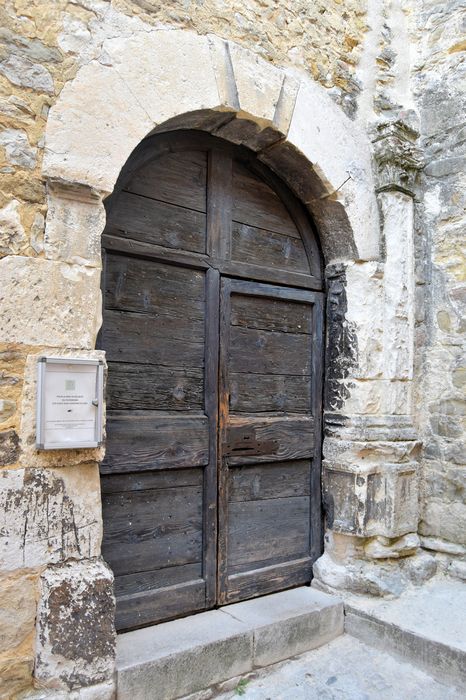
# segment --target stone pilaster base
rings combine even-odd
[[[397,597],[411,584],[420,585],[433,576],[438,568],[434,557],[419,548],[419,537],[414,533],[409,533],[401,537],[391,539],[382,537],[364,538],[327,532],[325,539],[325,552],[313,566],[314,575],[313,586],[329,592],[342,591],[388,597]]]

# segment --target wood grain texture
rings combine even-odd
[[[229,507],[228,574],[241,572],[275,563],[279,563],[307,555],[309,550],[309,527],[310,505],[308,496],[297,496],[238,502],[231,502]]]
[[[202,487],[177,487],[175,482],[173,489],[120,492],[103,496],[103,512],[107,525],[102,554],[117,575],[144,571],[202,561]]]
[[[101,467],[102,474],[123,472],[201,466],[208,464],[209,446],[209,436],[208,421],[205,416],[185,416],[151,413],[147,415],[108,415],[107,420],[107,446],[106,455]]]
[[[124,631],[179,617],[191,613],[199,612],[205,608],[205,581],[201,579],[196,579],[191,581],[158,589],[157,588],[128,595],[118,596],[116,606],[115,625],[118,630]]]
[[[294,413],[311,411],[311,376],[292,376],[273,374],[244,373],[230,372],[230,384],[229,405],[231,413],[252,413],[281,412]]]
[[[232,296],[230,322],[232,326],[296,334],[312,334],[312,308],[310,304],[298,303],[284,299],[235,293]],[[270,289],[270,294],[274,294],[274,288]]]
[[[127,192],[121,192],[109,215],[108,223],[114,229],[131,238],[176,249],[180,249],[200,253],[206,252],[206,215],[200,212]]]
[[[168,367],[185,368],[202,368],[204,363],[204,323],[194,318],[191,323],[176,317],[165,316],[153,317],[147,314],[141,314],[113,311],[106,311],[104,325],[102,331],[102,341],[107,350],[107,358],[109,362],[119,362],[161,365]]]
[[[207,160],[207,151],[194,150],[181,152],[165,154],[148,162],[144,166],[137,170],[125,187],[126,191],[161,201],[201,212],[206,212]]]
[[[235,160],[233,166],[232,190],[233,194],[233,211],[232,215],[233,221],[294,237],[300,239],[300,234],[284,204],[270,186],[258,177],[239,161]]]
[[[186,369],[146,364],[143,373],[139,364],[134,364],[115,362],[109,362],[109,368],[107,386],[107,409],[125,410],[163,410],[188,411],[192,409],[201,409],[204,404],[204,381],[202,368],[196,369]]]
[[[310,557],[304,557],[294,561],[275,564],[228,576],[228,586],[223,597],[225,603],[230,603],[267,594],[308,583],[312,576],[312,561]]]
[[[250,263],[263,266],[272,269],[279,269],[305,273],[310,271],[306,252],[301,239],[294,236],[280,234],[263,229],[234,222],[232,229],[232,260],[246,260]]]
[[[104,308],[110,310],[128,311],[200,320],[204,320],[205,284],[205,273],[176,265],[108,253],[107,262]]]
[[[279,462],[248,466],[230,467],[228,476],[229,482],[229,488],[228,492],[229,502],[237,502],[284,498],[310,495],[310,476],[311,464],[310,460],[297,460],[290,462]]]
[[[309,376],[311,371],[311,349],[309,341],[305,335],[300,334],[282,333],[248,328],[232,327],[229,366],[230,372],[245,372],[252,373]]]

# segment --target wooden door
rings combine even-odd
[[[311,577],[311,568],[320,548],[320,472],[313,467],[321,422],[315,412],[319,409],[322,324],[322,295],[308,291],[238,280],[223,280],[221,300],[221,336],[220,432],[221,438],[219,534],[219,602],[228,603],[308,582]]]
[[[108,365],[107,398],[107,449],[101,472],[104,531],[102,554],[114,571],[118,629],[129,629],[310,581],[312,563],[320,551],[320,408],[322,283],[319,250],[308,218],[300,204],[251,153],[209,136],[186,132],[152,137],[139,146],[126,166],[107,206],[107,226],[104,234],[103,321],[99,346],[106,350]]]

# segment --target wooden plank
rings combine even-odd
[[[166,316],[155,317],[150,315],[108,310],[104,312],[104,324],[102,334],[102,343],[106,349],[108,361],[161,365],[179,368],[196,368],[203,367],[204,359],[204,323],[200,320]]]
[[[267,463],[251,466],[230,467],[229,472],[229,482],[228,497],[230,502],[254,501],[258,500],[310,495],[310,474],[311,464],[310,460],[299,460],[290,462]]]
[[[233,326],[231,332],[229,367],[230,372],[242,372],[266,374],[310,375],[311,369],[311,346],[307,336],[300,334],[273,332]]]
[[[124,252],[133,255],[142,255],[148,258],[181,264],[187,267],[206,269],[213,267],[223,275],[230,275],[247,280],[292,286],[294,291],[307,290],[322,290],[323,284],[321,278],[306,274],[291,272],[284,270],[274,270],[243,262],[219,259],[192,252],[182,251],[128,238],[121,238],[116,227],[108,226],[102,238],[103,244],[108,250]]]
[[[101,475],[101,485],[102,493],[107,494],[134,491],[141,491],[155,489],[160,490],[174,488],[175,485],[180,488],[186,486],[201,486],[203,482],[203,469],[191,469],[163,470],[121,474]]]
[[[205,580],[196,580],[191,582],[181,583],[176,586],[152,590],[120,597],[117,600],[115,624],[118,631],[124,631],[167,620],[201,611],[206,608],[205,597]]]
[[[102,237],[102,245],[104,250],[123,253],[129,256],[137,256],[155,260],[165,261],[169,264],[178,264],[189,268],[206,270],[210,268],[207,255],[173,249],[143,241],[139,241],[128,238],[122,238],[121,233],[114,227],[108,225]]]
[[[188,564],[146,571],[117,576],[115,579],[115,595],[118,597],[130,595],[147,591],[170,587],[182,583],[189,583],[196,580],[202,579],[202,562],[196,562]]]
[[[208,418],[210,438],[209,443],[209,462],[205,470],[204,487],[204,549],[203,556],[204,568],[203,573],[206,583],[206,605],[214,606],[217,599],[217,543],[218,521],[217,498],[218,492],[218,381],[219,359],[219,305],[220,277],[218,271],[211,269],[207,272],[206,281],[206,327],[205,360],[206,373],[205,380],[205,411]]]
[[[308,495],[273,499],[268,499],[240,502],[230,502],[229,507],[228,536],[228,571],[230,575],[259,567],[258,563],[263,566],[298,558],[309,553],[310,537],[309,529],[310,513],[310,504]]]
[[[202,487],[196,487],[181,487],[169,489],[122,492],[104,495],[102,501],[103,515],[106,525],[102,546],[102,554],[116,575],[132,573],[202,561]]]
[[[229,376],[230,380],[230,390],[229,403],[231,412],[236,413],[289,412],[311,412],[311,376],[292,376],[273,374],[255,374],[231,372]]]
[[[247,260],[251,263],[274,269],[280,269],[303,273],[310,273],[307,255],[301,238],[277,233],[235,222],[232,228],[232,260]]]
[[[204,416],[185,416],[160,414],[115,416],[110,413],[107,418],[107,448],[105,458],[101,466],[101,473],[141,471],[156,469],[174,469],[182,467],[193,467],[207,465],[209,456],[209,438],[208,419]]]
[[[109,362],[107,384],[107,409],[121,409],[133,410],[137,409],[150,410],[154,409],[184,411],[203,408],[204,403],[204,381],[202,369],[182,369],[153,365],[146,365],[142,369],[140,364]]]
[[[206,212],[207,152],[194,150],[167,154],[151,161],[136,171],[132,178],[125,186],[126,191],[202,212]]]
[[[269,416],[255,415],[241,416],[231,415],[226,428],[225,443],[238,445],[237,457],[231,451],[227,458],[228,465],[248,464],[271,461],[284,461],[298,459],[311,458],[313,455],[315,440],[313,419],[308,416]],[[269,453],[266,449],[263,453],[254,454],[254,450],[250,453],[242,451],[240,446],[245,435],[254,441],[271,445]]]
[[[105,292],[105,308],[163,315],[192,318],[204,321],[205,282],[205,273],[180,266],[108,253]]]
[[[271,187],[253,173],[243,164],[235,160],[233,164],[233,211],[232,216],[234,221],[248,225],[284,234],[300,239],[300,234],[284,204]]]
[[[208,238],[207,249],[210,256],[222,259],[230,259],[231,243],[232,194],[231,190],[232,174],[232,161],[231,156],[228,152],[213,148],[209,153],[208,202]]]
[[[261,568],[229,576],[227,584],[227,590],[220,601],[224,604],[255,597],[292,587],[309,583],[312,576],[312,561],[308,556],[297,560]]]
[[[109,213],[108,223],[113,228],[134,239],[167,247],[202,253],[206,253],[206,214],[127,192],[121,192]]]
[[[233,292],[231,302],[231,312],[230,323],[235,326],[273,331],[279,331],[298,334],[312,334],[312,305],[293,301],[249,295]]]

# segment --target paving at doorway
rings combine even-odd
[[[303,587],[235,604],[190,617],[119,635],[117,662],[117,700],[199,700],[244,698],[250,700],[457,700],[465,698],[466,675],[466,585],[441,576],[421,588],[412,589],[396,600],[383,600],[362,596],[345,596],[345,617],[342,600],[312,588]]]
[[[410,664],[402,662],[386,653],[369,646],[346,634],[324,646],[261,672],[249,680],[237,681],[234,689],[216,696],[216,700],[235,700],[240,697],[244,700],[463,700],[465,694],[454,688],[442,684]]]

